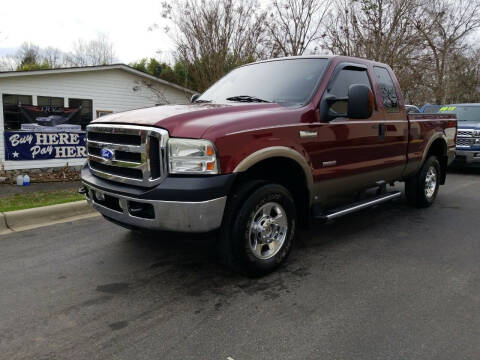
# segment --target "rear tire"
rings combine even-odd
[[[418,173],[414,176],[406,180],[405,185],[405,192],[408,204],[420,208],[425,208],[431,206],[435,200],[438,192],[441,176],[441,169],[440,164],[436,156],[431,156],[426,160]]]
[[[278,184],[269,184],[254,182],[249,182],[240,187],[229,200],[220,236],[219,243],[220,256],[225,263],[233,269],[250,277],[261,277],[273,271],[285,261],[292,247],[296,221],[295,203],[289,191],[284,187]]]

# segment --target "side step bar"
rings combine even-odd
[[[314,216],[315,219],[322,220],[326,221],[338,218],[351,213],[358,211],[398,198],[402,196],[402,193],[398,191],[398,192],[387,193],[379,195],[363,201],[356,202],[352,204],[334,209],[326,213],[315,215]]]

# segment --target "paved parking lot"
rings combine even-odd
[[[253,280],[236,276],[218,264],[213,257],[211,240],[186,236],[159,235],[145,238],[110,224],[99,217],[0,237],[0,359],[163,359],[235,359],[480,359],[480,172],[450,173],[447,186],[441,188],[436,204],[427,210],[411,209],[401,200],[343,218],[300,233],[287,265],[266,278]]]

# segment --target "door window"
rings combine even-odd
[[[339,72],[329,90],[329,94],[333,95],[337,98],[344,98],[348,97],[348,90],[350,85],[357,84],[365,85],[372,89],[371,85],[366,69],[351,69],[345,68]],[[330,108],[332,115],[344,114],[348,114],[348,101],[347,100],[343,101],[338,101],[333,104]]]

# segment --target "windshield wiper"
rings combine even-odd
[[[195,103],[209,103],[213,101],[211,100],[198,99],[193,102]]]
[[[234,96],[226,98],[226,100],[230,101],[241,102],[253,102],[266,103],[270,103],[270,101],[269,101],[252,96],[248,95],[240,95],[238,96]]]

